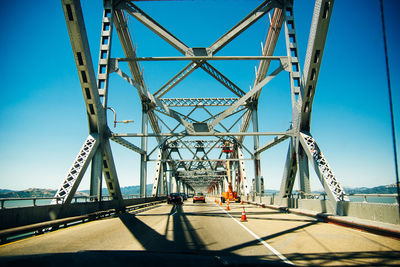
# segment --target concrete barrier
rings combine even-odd
[[[73,203],[66,205],[49,205],[25,207],[12,208],[0,209],[0,230],[5,229],[39,223],[64,218],[84,215],[96,212],[118,208],[118,202],[110,200],[110,201],[93,202]],[[125,206],[130,206],[164,199],[167,197],[152,197],[150,198],[124,199]]]
[[[345,201],[339,203],[340,209],[340,215],[380,222],[392,224],[400,224],[399,208],[397,204],[376,203],[360,202],[343,202]],[[258,196],[248,195],[248,202],[253,202],[258,204],[273,205],[278,207],[312,211],[318,213],[335,215],[334,209],[329,201],[330,200],[316,199],[280,198],[277,196],[264,196],[260,197]]]

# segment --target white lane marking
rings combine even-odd
[[[281,259],[286,263],[289,264],[294,265],[294,263],[289,260],[281,254],[275,249],[266,242],[259,237],[244,225],[239,221],[233,217],[225,210],[220,207],[218,207],[222,210],[227,214],[237,223],[242,227],[249,233],[254,237],[262,244],[271,251],[277,256]]]

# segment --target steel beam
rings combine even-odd
[[[157,160],[156,164],[154,177],[153,182],[152,192],[152,196],[158,196],[160,188],[162,178],[163,174],[163,164],[161,160],[162,158],[163,152],[160,148],[158,151]]]
[[[95,153],[97,148],[99,144],[98,137],[95,133],[91,135],[89,135],[84,144],[73,163],[61,186],[55,194],[55,198],[59,198],[62,199],[62,204],[69,204],[73,198],[76,191],[90,162]],[[52,200],[52,204],[56,204],[58,200]]]
[[[116,136],[111,136],[110,139],[115,142],[127,148],[140,154],[145,155],[146,153],[147,152],[140,148],[126,140],[120,137]]]
[[[131,2],[120,3],[122,8],[155,33],[183,54],[190,54],[190,49],[185,44],[163,27],[157,22],[147,14]]]
[[[262,56],[272,56],[274,52],[276,45],[281,29],[283,21],[283,11],[279,8],[275,8],[272,17],[270,25],[264,45],[262,53]],[[265,78],[269,69],[270,61],[261,60],[258,67],[254,83],[253,88]],[[247,131],[250,124],[251,118],[251,110],[248,110],[243,117],[242,124],[240,128],[240,132],[244,132]],[[252,97],[252,101],[257,102],[261,92],[261,90]],[[239,142],[242,143],[244,138],[243,136],[239,136],[238,139]]]
[[[70,39],[75,61],[80,81],[84,99],[86,105],[89,127],[89,133],[97,133],[102,134],[105,126],[105,111],[101,103],[96,83],[96,78],[94,70],[86,31],[82,12],[80,2],[79,0],[61,0]]]
[[[284,141],[290,137],[286,135],[281,135],[283,136],[278,136],[269,141],[265,144],[257,149],[254,153],[261,153],[270,148],[271,148],[276,145]]]
[[[216,53],[228,44],[235,38],[253,24],[259,19],[267,13],[273,8],[279,6],[279,3],[276,1],[267,0],[265,1],[244,18],[230,30],[222,36],[215,42],[211,45],[209,49],[211,54],[215,54]]]
[[[186,60],[192,61],[196,61],[223,60],[279,60],[282,58],[287,58],[284,56],[181,56],[179,57],[144,57],[122,58],[115,58],[118,62],[131,61],[188,61]]]
[[[260,90],[283,70],[287,68],[287,62],[281,60],[281,62],[280,66],[261,82],[256,85],[256,86],[243,96],[234,104],[226,110],[211,123],[211,126],[214,127],[218,124],[226,117],[230,114],[246,101],[251,97],[260,91]]]
[[[197,136],[222,136],[255,136],[253,135],[263,136],[274,135],[272,136],[279,135],[284,135],[293,136],[295,132],[291,131],[288,131],[284,132],[231,132],[227,133],[223,132],[218,132],[210,133],[206,132],[186,133],[158,133],[160,134],[154,133],[143,134],[141,133],[115,133],[111,134],[114,136],[123,137],[145,137],[143,136],[151,137],[155,137],[159,136],[164,137],[176,137]]]
[[[236,102],[240,98],[160,98],[160,101],[165,105],[169,107],[186,107],[205,106],[230,106]]]
[[[337,214],[341,215],[342,211],[340,205],[340,201],[349,201],[348,197],[345,195],[345,191],[337,180],[335,175],[332,170],[313,137],[309,133],[301,132],[299,136],[299,140],[309,160],[313,166],[316,173],[327,194],[330,201],[334,209]]]
[[[300,122],[299,131],[310,131],[311,115],[311,111],[321,64],[328,31],[329,24],[334,2],[333,0],[317,0],[315,3],[314,13],[311,26],[304,67],[303,78],[304,90],[301,95],[303,101],[299,102],[301,113],[299,121]]]
[[[283,198],[287,198],[291,196],[297,172],[297,167],[298,167],[297,163],[296,142],[295,138],[292,137],[290,141],[283,173],[280,190],[280,197]]]
[[[200,65],[200,69],[201,68],[208,73],[232,92],[236,95],[240,97],[241,97],[245,94],[243,90],[241,89],[235,84],[231,81],[224,75],[220,72],[214,67],[208,63],[206,62]]]

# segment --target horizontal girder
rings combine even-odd
[[[160,98],[160,100],[164,105],[172,107],[184,107],[203,106],[230,106],[240,99],[238,98]]]

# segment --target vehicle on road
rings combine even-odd
[[[167,203],[170,204],[183,204],[183,199],[179,193],[172,193],[168,196],[167,201]]]
[[[187,200],[187,196],[186,193],[180,193],[181,197],[182,197],[183,201]]]
[[[205,197],[206,196],[202,193],[198,193],[194,195],[193,198],[193,203],[197,202],[201,202],[205,203],[206,202]]]

